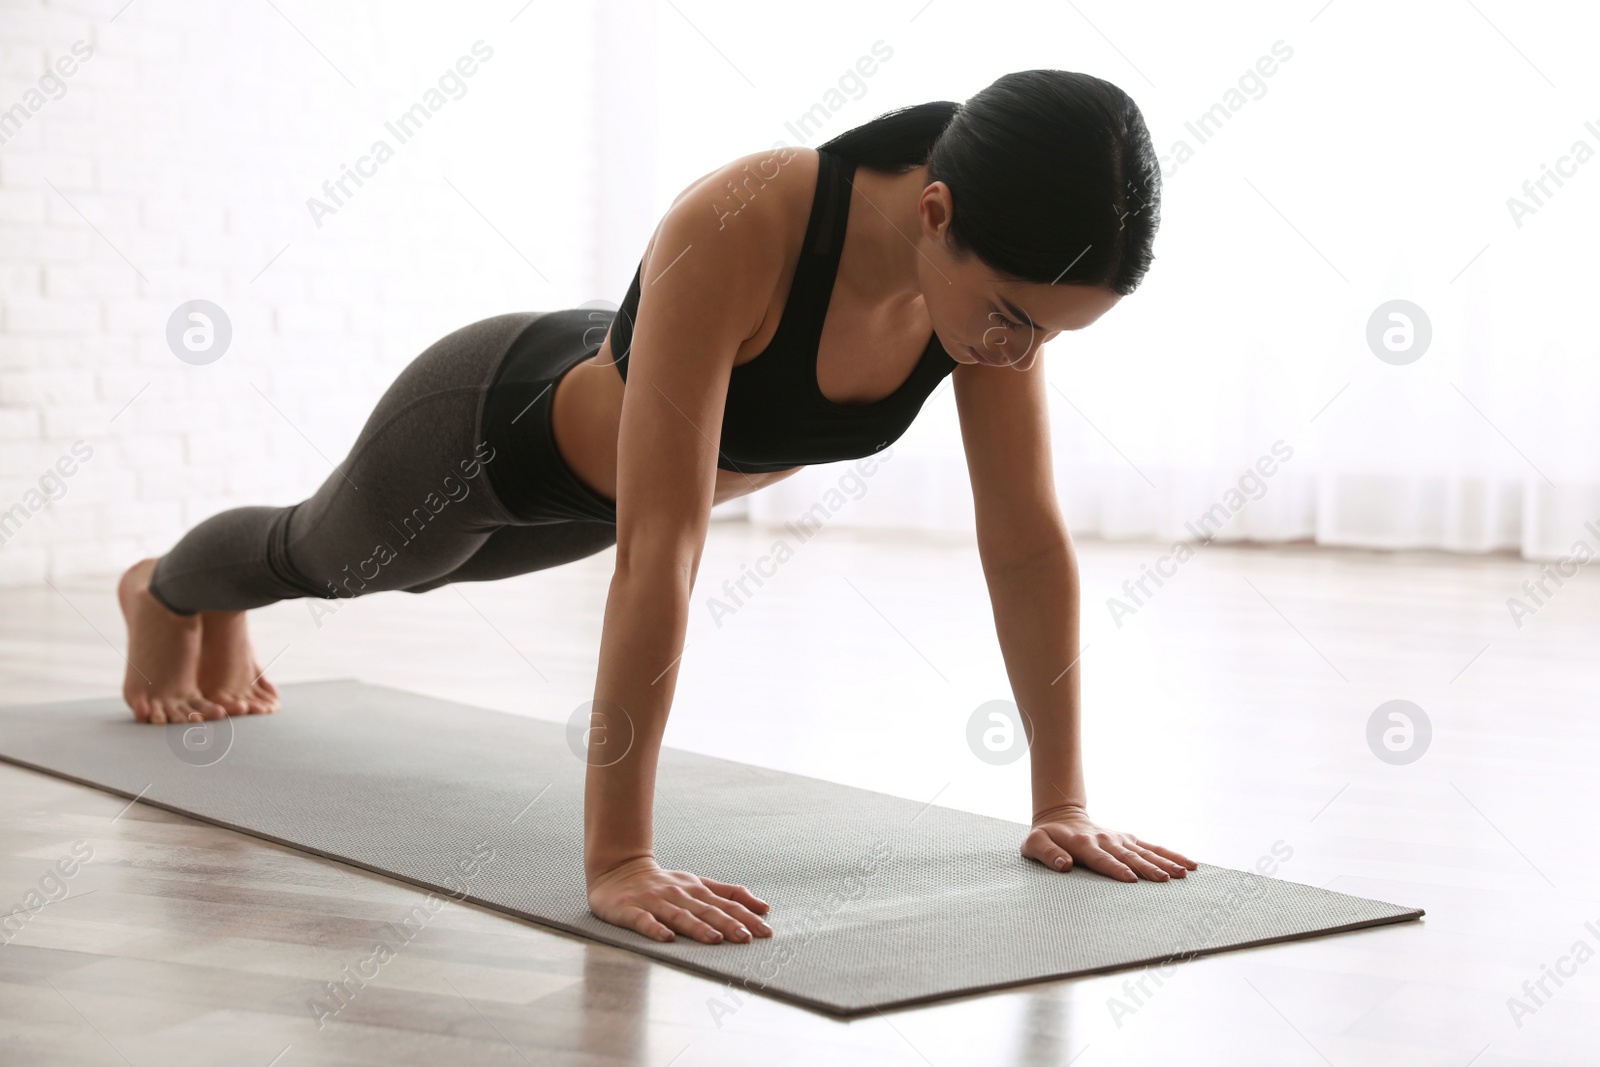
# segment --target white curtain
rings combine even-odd
[[[1568,3],[1534,20],[1512,7],[1247,6],[1227,15],[1173,3],[1147,13],[1105,5],[1001,4],[979,21],[961,4],[910,5],[891,15],[824,3],[811,20],[767,26],[748,6],[698,0],[658,13],[656,110],[661,156],[652,194],[656,218],[683,186],[721,160],[782,141],[814,145],[893,106],[930,99],[964,99],[1007,70],[1047,67],[1087,71],[1118,83],[1139,101],[1165,162],[1166,184],[1156,263],[1142,287],[1088,331],[1059,337],[1046,349],[1057,487],[1071,529],[1108,538],[1257,540],[1478,552],[1510,550],[1538,560],[1570,555],[1579,541],[1600,552],[1600,503],[1600,345],[1588,324],[1599,277],[1593,251],[1600,218],[1600,110],[1585,47],[1600,22],[1593,10]],[[879,471],[850,485],[828,522],[855,526],[970,531],[972,506],[950,383],[945,383]],[[781,524],[838,495],[843,465],[808,470],[751,498],[750,520]],[[1387,362],[1369,344],[1369,319],[1396,299],[1420,307],[1432,339],[1412,363]],[[868,78],[840,79],[873,46],[893,52]],[[795,125],[807,111],[829,115],[816,130]],[[1381,315],[1380,332],[1408,325]]]

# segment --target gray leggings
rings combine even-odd
[[[616,544],[616,526],[598,521],[544,521],[531,524],[512,515],[490,483],[489,470],[496,460],[510,461],[485,439],[483,418],[490,385],[513,340],[539,313],[496,316],[457,330],[432,345],[406,367],[377,404],[346,459],[306,501],[287,507],[240,507],[212,516],[189,531],[158,563],[150,584],[151,595],[174,612],[239,611],[297,597],[350,597],[389,589],[419,593],[457,581],[486,581],[546,568],[594,554]],[[533,426],[535,418],[548,419],[548,401],[524,425],[548,435],[547,425]]]

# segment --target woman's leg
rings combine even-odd
[[[406,592],[421,593],[455,582],[490,581],[548,568],[590,556],[616,544],[616,526],[608,523],[576,521],[564,521],[538,525],[501,527],[464,563],[449,574],[406,588]]]
[[[407,367],[379,401],[347,458],[307,501],[288,507],[235,508],[200,523],[160,560],[145,560],[126,574],[118,590],[129,625],[129,667],[123,692],[138,719],[157,723],[273,709],[277,700],[250,650],[243,611],[287,598],[348,596],[417,586],[460,569],[510,517],[488,484],[485,468],[495,457],[479,436],[482,405],[500,357],[531,316],[522,314],[494,317],[459,330],[433,345]]]

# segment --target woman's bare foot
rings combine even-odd
[[[228,712],[223,706],[202,696],[197,673],[201,658],[202,626],[200,616],[180,616],[168,610],[150,595],[148,585],[157,560],[153,558],[140,561],[123,574],[118,586],[118,598],[126,620],[128,635],[128,668],[122,694],[138,721],[161,724],[224,718]]]
[[[223,706],[232,715],[272,713],[280,707],[278,690],[265,676],[255,657],[249,638],[245,612],[202,612],[200,660],[197,677],[201,693],[208,699]]]

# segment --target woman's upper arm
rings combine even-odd
[[[964,363],[953,372],[955,396],[974,499],[977,538],[985,567],[1018,564],[1059,544],[1066,534],[1055,492],[1048,419],[1047,390],[1043,359],[1034,359],[1026,372]]]
[[[720,187],[743,161],[738,160],[701,178],[673,203],[658,227],[644,257],[617,443],[617,566],[620,572],[648,557],[664,556],[671,566],[697,566],[713,501],[722,418],[729,378],[739,346],[758,330],[784,263],[781,200],[774,192],[766,204],[754,203],[734,217],[721,217],[712,207],[727,195]]]

